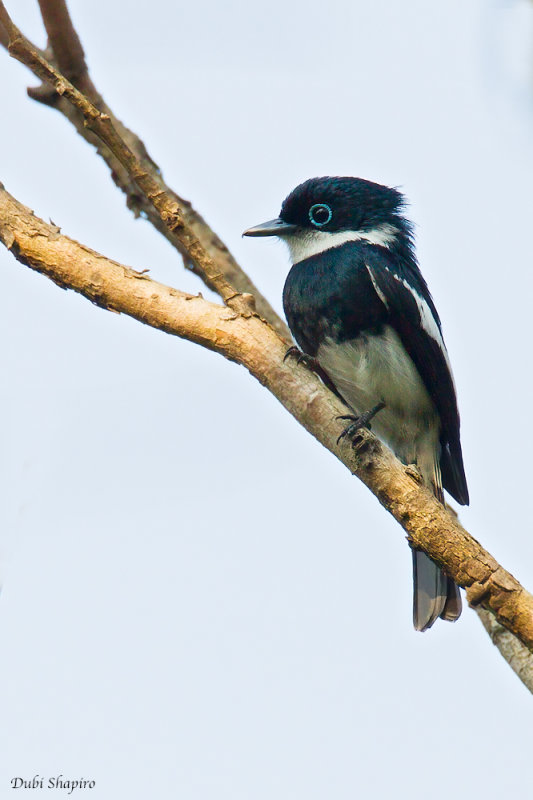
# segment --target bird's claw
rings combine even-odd
[[[302,363],[314,371],[316,367],[317,363],[315,359],[311,356],[303,352],[296,346],[291,346],[287,351],[284,357],[283,362],[285,363],[289,357],[295,357],[298,365]]]
[[[285,363],[289,357],[294,356],[299,356],[301,355],[301,351],[294,345],[289,347],[284,356],[283,361]]]
[[[352,439],[352,445],[356,433],[363,428],[371,428],[370,422],[386,405],[384,401],[381,401],[370,410],[359,415],[348,414],[339,416],[335,419],[350,420],[350,424],[342,431],[337,440],[337,446],[343,438],[348,438]]]

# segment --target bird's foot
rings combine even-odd
[[[381,401],[370,410],[359,415],[344,415],[337,417],[337,419],[350,420],[350,424],[342,431],[337,440],[337,444],[346,437],[352,439],[352,444],[354,444],[353,440],[356,433],[363,428],[371,429],[370,421],[386,406],[385,402]]]
[[[287,351],[284,357],[283,362],[287,361],[287,359],[291,357],[295,357],[298,365],[302,363],[315,372],[319,372],[319,368],[317,360],[311,356],[303,352],[296,346],[291,346]]]

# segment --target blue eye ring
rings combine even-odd
[[[329,223],[332,217],[332,211],[329,205],[322,203],[318,203],[312,205],[309,210],[308,214],[310,222],[316,227],[323,227]],[[327,220],[320,222],[315,220],[313,215],[316,210],[323,209],[327,210],[328,215]]]

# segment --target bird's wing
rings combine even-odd
[[[441,422],[441,469],[444,488],[461,504],[468,504],[469,500],[459,434],[459,418],[454,384],[449,359],[442,335],[439,318],[426,285],[422,279],[417,279],[415,287],[395,271],[393,262],[368,253],[365,263],[375,291],[388,312],[389,322],[398,334],[407,352],[413,361],[439,414]]]

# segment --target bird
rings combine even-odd
[[[367,425],[407,465],[415,464],[425,484],[440,502],[444,503],[443,488],[461,505],[468,505],[469,498],[460,439],[460,423],[455,386],[448,354],[443,338],[441,322],[415,254],[413,225],[405,215],[406,199],[398,189],[356,177],[322,177],[309,179],[298,186],[285,198],[278,217],[245,230],[244,237],[276,236],[288,246],[291,265],[283,290],[283,306],[288,324],[302,357],[317,365],[317,370],[348,407],[352,421],[341,435],[353,433],[361,424]],[[421,550],[413,548],[413,627],[420,632],[429,629],[438,618],[453,622],[459,618],[462,608],[460,592],[453,580]]]

